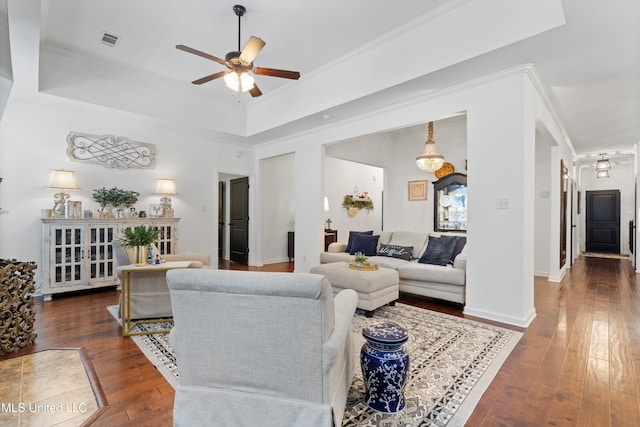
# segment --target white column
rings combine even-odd
[[[324,146],[314,143],[298,145],[295,152],[295,272],[308,272],[312,266],[320,264],[320,253],[323,249],[324,239],[323,219],[324,211],[323,196],[324,192],[323,181]]]
[[[535,316],[533,292],[535,159],[535,108],[531,98],[533,89],[525,75],[505,79],[477,88],[477,93],[467,113],[468,151],[468,258],[465,314],[471,315],[524,327],[528,326]]]

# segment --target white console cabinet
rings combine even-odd
[[[42,219],[43,227],[42,262],[42,291],[45,301],[50,301],[53,294],[117,285],[115,257],[110,243],[114,239],[122,236],[124,229],[142,224],[157,226],[161,231],[156,245],[162,255],[177,253],[179,218],[135,218],[133,219]]]

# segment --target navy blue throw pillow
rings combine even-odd
[[[463,249],[466,244],[466,237],[464,236],[453,236],[451,237],[455,237],[455,244],[454,249],[451,255],[451,259],[450,262],[453,263],[455,259],[460,253]]]
[[[445,266],[450,262],[453,251],[455,247],[456,240],[451,236],[442,236],[438,238],[429,237],[427,247],[424,253],[418,262],[421,263]]]
[[[406,260],[410,260],[413,247],[408,247],[404,246],[394,245],[381,244],[377,256],[383,256],[392,257]]]
[[[367,235],[371,235],[373,234],[373,230],[369,230],[371,231],[350,231],[349,233],[349,237],[347,247],[345,251],[346,252],[351,254],[355,253],[350,249],[352,249],[353,241],[353,236],[358,234]]]
[[[353,255],[358,252],[362,253],[366,256],[372,256],[376,255],[377,245],[380,236],[376,235],[354,234],[353,238],[353,242],[350,254]]]

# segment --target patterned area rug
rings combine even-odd
[[[394,414],[384,414],[368,408],[364,403],[364,384],[358,361],[348,400],[342,427],[380,426],[389,427],[424,426],[463,426],[479,400],[499,369],[521,337],[522,333],[401,304],[392,307],[386,306],[376,310],[373,318],[366,318],[359,309],[354,319],[354,329],[356,333],[358,350],[364,342],[361,331],[364,326],[383,320],[394,321],[409,330],[409,339],[405,345],[410,353],[410,374],[405,392],[406,406],[402,412]],[[137,344],[172,386],[176,386],[178,377],[174,355],[168,342],[168,334],[154,334],[133,337]],[[158,325],[141,325],[150,330]]]

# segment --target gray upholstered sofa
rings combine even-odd
[[[399,291],[460,303],[465,303],[466,265],[466,244],[450,265],[434,265],[417,262],[425,251],[430,239],[435,239],[441,236],[460,235],[455,233],[448,233],[397,231],[396,232],[384,231],[372,233],[379,236],[377,251],[383,245],[389,245],[411,247],[410,260],[401,259],[387,256],[370,256],[367,261],[377,264],[381,267],[396,269],[399,275]],[[347,242],[336,242],[331,244],[326,252],[322,252],[320,257],[321,263],[342,262],[352,261],[354,256],[345,251],[347,247]]]
[[[321,275],[305,273],[279,273],[200,269],[176,269],[166,273],[174,312],[174,326],[169,339],[175,352],[179,378],[174,404],[174,426],[258,426],[275,427],[340,426],[354,371],[355,355],[353,321],[357,300],[355,291],[347,289],[334,296],[329,281]]]

